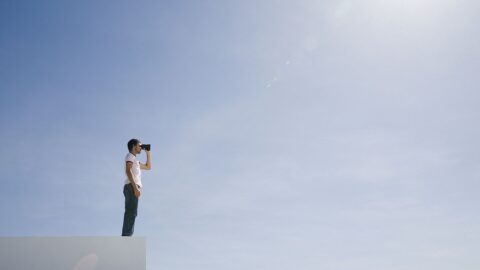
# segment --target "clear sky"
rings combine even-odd
[[[152,170],[143,174],[144,189],[134,234],[147,237],[147,269],[178,269],[239,270],[288,269],[371,270],[478,269],[480,242],[479,192],[480,186],[479,76],[480,64],[480,2],[472,0],[258,1],[35,1],[1,0],[0,5],[0,92],[1,156],[0,236],[120,236],[123,216],[123,159],[127,152],[126,142],[133,137],[152,144]]]

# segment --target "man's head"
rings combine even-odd
[[[131,153],[135,155],[140,153],[141,151],[141,142],[137,139],[131,139],[128,143],[127,145],[130,153]]]

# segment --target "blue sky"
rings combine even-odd
[[[123,215],[123,160],[128,139],[135,137],[152,145],[153,170],[143,174],[144,189],[135,234],[147,237],[147,269],[396,269],[478,269],[480,261],[474,252],[479,249],[480,238],[478,210],[479,171],[478,84],[480,40],[477,34],[479,3],[467,0],[341,1],[308,1],[135,1],[0,1],[0,138],[5,148],[0,158],[3,194],[0,198],[0,236],[100,236],[120,235]]]

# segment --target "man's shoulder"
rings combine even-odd
[[[130,161],[132,162],[136,160],[135,154],[134,156],[132,153],[128,153],[125,157],[125,161]]]

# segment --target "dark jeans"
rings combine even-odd
[[[138,201],[138,199],[134,194],[133,188],[131,184],[125,184],[124,187],[123,191],[125,198],[125,210],[123,223],[122,236],[132,236],[134,231],[134,227],[135,219],[137,215]]]

